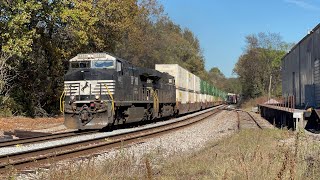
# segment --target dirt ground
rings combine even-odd
[[[17,117],[10,117],[8,118],[0,118],[0,131],[14,131],[15,129],[24,130],[38,130],[51,129],[57,127],[61,127],[63,130],[63,123],[64,119],[63,117],[51,118],[37,118]]]

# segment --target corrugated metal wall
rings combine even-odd
[[[320,24],[315,29],[298,43],[282,60],[282,93],[284,97],[294,95],[296,100],[296,106],[304,107],[305,106],[316,106],[320,105],[320,84],[319,69],[319,65],[316,61],[320,59]]]

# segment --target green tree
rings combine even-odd
[[[272,75],[271,93],[275,96],[281,96],[281,84],[280,71],[281,59],[292,45],[288,43],[284,42],[279,34],[271,33],[260,33],[257,35],[250,35],[246,37],[246,42],[247,44],[244,53],[240,56],[238,61],[235,66],[234,71],[239,77],[244,95],[247,98],[254,98],[268,93],[268,90],[270,78]]]
[[[10,98],[14,101],[13,112],[30,116],[40,116],[58,114],[59,98],[63,89],[63,75],[68,66],[68,60],[79,53],[102,52],[109,52],[128,60],[139,66],[153,68],[156,63],[175,63],[181,65],[202,78],[208,80],[208,73],[204,68],[205,60],[202,54],[199,41],[195,35],[188,29],[183,29],[164,14],[162,5],[156,0],[90,0],[86,1],[80,0],[34,0],[26,1],[19,0],[15,1],[0,1],[0,41],[1,53],[11,54],[5,63],[9,67],[15,67],[15,71],[8,71],[17,77],[12,82],[13,86],[9,94]]]
[[[70,0],[64,1],[52,0],[48,1],[40,0],[22,1],[1,1],[0,5],[1,9],[0,21],[1,29],[1,51],[12,54],[12,57],[6,62],[17,67],[18,77],[14,81],[15,86],[10,94],[18,104],[22,104],[14,110],[29,116],[57,114],[58,110],[59,98],[63,88],[63,74],[67,64],[67,60],[78,53],[83,52],[96,52],[103,51],[114,52],[117,43],[131,25],[131,19],[138,13],[136,0],[120,1],[103,0],[93,1],[84,1]]]

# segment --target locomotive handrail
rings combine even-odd
[[[115,114],[114,110],[115,112],[114,104],[114,100],[112,95],[107,85],[105,83],[104,86],[106,87],[109,97],[110,95],[112,106],[112,110],[114,114]]]
[[[154,103],[154,110],[158,115],[159,111],[159,100],[157,92],[157,90],[155,90],[153,91]]]
[[[60,112],[64,113],[64,103],[65,103],[64,99],[66,91],[63,91],[60,97]]]

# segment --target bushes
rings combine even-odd
[[[16,114],[22,114],[22,106],[17,104],[14,100],[13,98],[6,96],[0,96],[0,117],[9,117]]]
[[[97,1],[91,0],[85,2],[79,0],[71,1],[38,1],[32,0],[28,1],[9,1],[0,2],[1,13],[0,18],[0,43],[1,51],[11,54],[5,64],[16,68],[16,71],[10,73],[17,76],[11,83],[11,90],[0,91],[0,95],[8,95],[16,103],[0,107],[7,116],[10,111],[20,115],[23,113],[28,116],[51,116],[59,113],[59,98],[63,90],[63,78],[64,72],[68,67],[68,60],[79,53],[102,52],[109,52],[128,60],[136,65],[153,68],[155,63],[177,63],[189,68],[194,74],[205,74],[204,62],[198,40],[191,31],[182,29],[165,15],[161,6],[156,0],[130,0],[124,1],[102,0]]]

